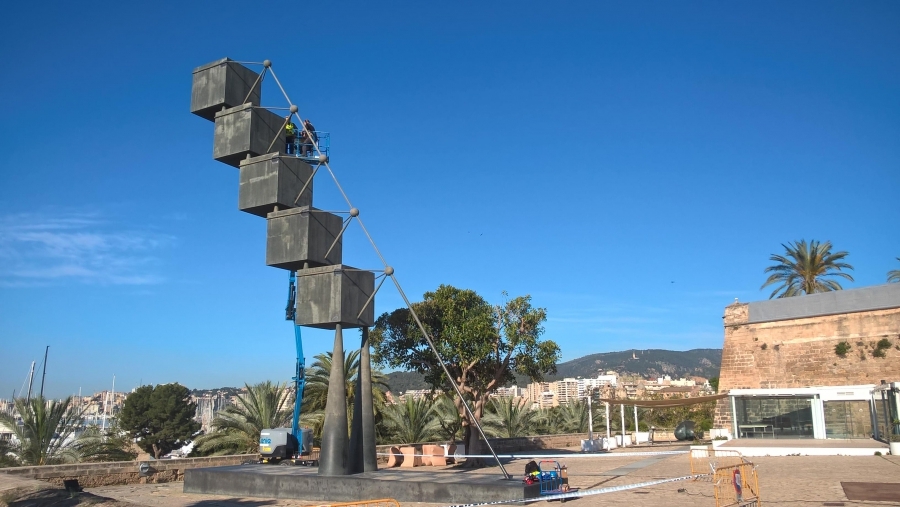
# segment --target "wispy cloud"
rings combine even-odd
[[[20,213],[0,217],[0,286],[15,287],[49,284],[63,280],[72,280],[84,283],[123,285],[145,285],[159,283],[164,279],[156,271],[159,261],[157,252],[173,243],[174,237],[125,227],[105,219],[99,213],[61,212],[52,214]]]

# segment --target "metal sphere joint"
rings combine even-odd
[[[291,113],[297,113],[298,111],[298,106],[294,105],[291,105],[289,109]]]
[[[267,59],[263,61],[263,65],[265,68],[269,68],[271,65],[271,61]]]
[[[354,207],[349,210],[350,217],[357,217],[359,214],[359,209]]]
[[[391,276],[394,274],[394,270],[391,266],[387,266],[384,270],[385,275],[390,276]]]

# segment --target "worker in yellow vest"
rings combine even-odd
[[[288,154],[294,154],[295,148],[295,142],[298,129],[296,125],[290,121],[290,115],[286,119],[285,131],[286,137],[285,139],[286,143],[285,152]]]

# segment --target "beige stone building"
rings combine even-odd
[[[896,407],[882,406],[872,398],[882,384],[900,381],[900,283],[749,303],[735,303],[726,307],[724,318],[724,340],[719,391],[731,394],[717,403],[715,427],[739,437],[780,438],[869,438],[890,432],[890,421],[897,416]]]

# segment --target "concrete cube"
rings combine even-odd
[[[215,126],[213,158],[219,161],[239,168],[241,160],[250,156],[257,156],[269,153],[283,153],[285,149],[285,140],[284,119],[268,110],[254,106],[249,103],[221,111],[215,114]]]
[[[310,165],[291,155],[283,156],[277,153],[240,160],[239,198],[239,210],[259,216],[265,217],[277,207],[281,210],[312,205],[313,186],[311,180],[313,171]],[[302,189],[304,194],[294,203]]]
[[[337,323],[344,328],[370,326],[374,325],[374,298],[365,304],[374,291],[374,272],[360,270],[344,265],[335,265],[297,270],[297,302],[295,324],[324,329],[334,329]]]
[[[342,257],[342,239],[338,240],[326,258],[326,253],[342,230],[342,221],[340,217],[311,207],[303,207],[268,213],[266,261],[266,265],[289,270],[303,269],[305,263],[310,267],[340,264]]]
[[[216,113],[224,108],[231,108],[247,102],[259,106],[261,98],[261,83],[257,84],[252,93],[250,91],[257,79],[259,74],[227,58],[198,67],[193,72],[193,77],[191,99],[191,112],[203,118],[213,121]]]

